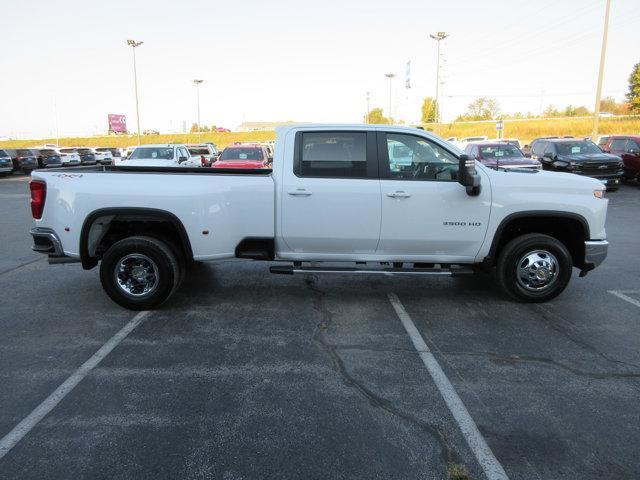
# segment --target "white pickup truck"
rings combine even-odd
[[[583,276],[602,262],[607,255],[605,187],[599,181],[577,175],[517,169],[494,170],[472,160],[444,140],[420,129],[379,125],[300,125],[278,128],[273,170],[105,166],[33,172],[31,184],[34,250],[48,254],[52,263],[80,262],[86,270],[100,264],[100,278],[106,293],[117,303],[129,309],[151,309],[166,300],[179,285],[190,262],[234,258],[282,262],[269,267],[273,273],[301,273],[459,275],[496,269],[498,281],[509,296],[524,302],[548,301],[564,290],[575,266]]]

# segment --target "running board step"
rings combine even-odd
[[[291,266],[271,266],[269,270],[273,274],[281,274],[290,275],[304,273],[323,273],[346,274],[366,274],[389,275],[419,275],[442,276],[450,276],[454,277],[471,275],[475,273],[472,268],[462,267],[456,267],[448,269],[424,268],[418,268],[408,269],[400,268],[374,269],[364,269],[352,267],[313,267]]]

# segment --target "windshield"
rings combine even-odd
[[[209,155],[210,153],[208,149],[200,147],[201,148],[188,148],[190,154],[195,155]]]
[[[83,148],[79,149],[77,149],[77,152],[81,154],[90,154],[94,153],[89,149]]]
[[[60,152],[65,153],[77,153],[76,150],[77,149],[69,148],[63,148],[65,149],[60,149]]]
[[[601,153],[601,151],[596,145],[589,141],[576,141],[574,142],[564,142],[556,144],[558,153],[558,155],[571,155],[586,154]]]
[[[220,160],[240,160],[238,161],[249,160],[259,161],[263,160],[263,155],[261,149],[255,148],[249,148],[231,147],[225,149],[221,155]]]
[[[22,156],[33,156],[33,152],[31,150],[25,149],[21,149],[17,150],[17,155]]]
[[[0,150],[0,157],[7,157],[9,156],[4,150]]]
[[[502,158],[506,158],[523,157],[523,155],[519,149],[513,145],[509,144],[493,146],[481,146],[479,147],[482,159],[494,159],[498,160]]]
[[[174,160],[174,149],[171,147],[137,147],[130,156],[129,159],[147,159],[170,160]]]
[[[43,149],[39,152],[43,155],[57,155],[57,154],[54,150],[48,149]]]

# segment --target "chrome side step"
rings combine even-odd
[[[269,270],[273,274],[281,274],[290,275],[304,273],[312,273],[319,274],[323,273],[342,274],[351,274],[396,275],[417,275],[440,276],[450,276],[454,277],[471,275],[475,273],[474,269],[467,267],[453,267],[444,269],[432,268],[393,268],[371,269],[352,267],[315,267],[293,266],[271,266]]]

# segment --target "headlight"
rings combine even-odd
[[[603,199],[605,198],[605,190],[597,189],[599,190],[594,190],[594,195],[596,198]]]

